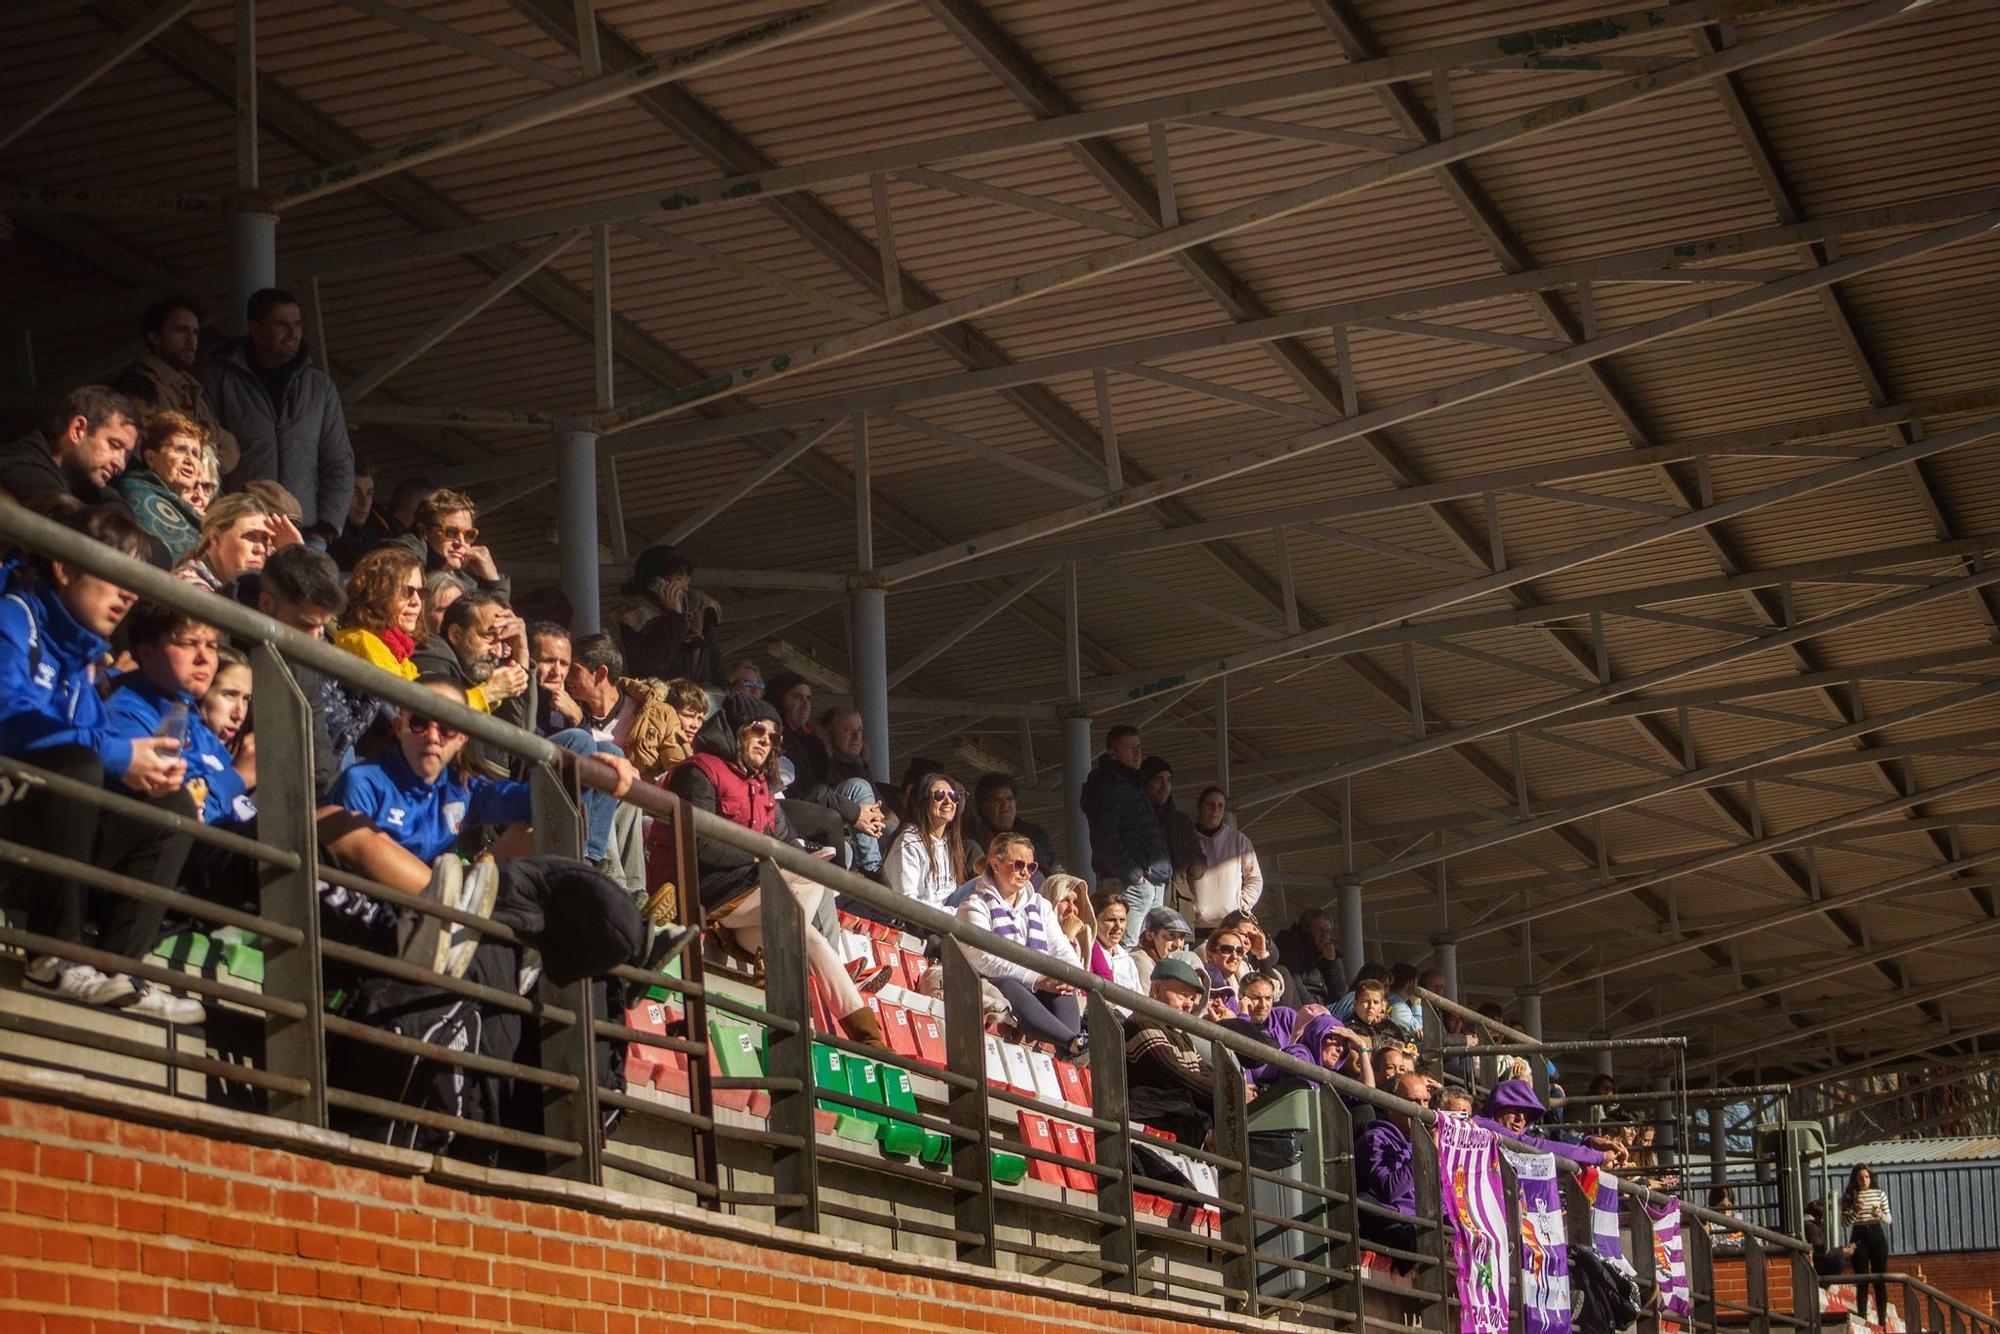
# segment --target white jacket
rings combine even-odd
[[[1211,929],[1232,911],[1252,911],[1263,893],[1263,877],[1255,851],[1247,837],[1227,821],[1211,835],[1197,833],[1206,866],[1199,875],[1190,877],[1191,910],[1188,914],[1191,925],[1198,930]]]
[[[913,830],[909,836],[895,840],[894,846],[883,862],[882,877],[885,884],[900,893],[930,906],[942,908],[946,899],[959,887],[953,875],[946,838],[925,839]]]
[[[1056,914],[1050,904],[1031,888],[1024,888],[1018,901],[1008,906],[1020,931],[1019,943],[1026,945],[1031,922],[1040,930],[1048,957],[1081,967],[1085,966],[1061,930]],[[990,879],[982,875],[956,910],[959,920],[982,929],[992,930],[992,909],[996,900],[1004,904],[1004,898]],[[1012,978],[1032,988],[1040,978],[1040,974],[1020,965],[968,946],[967,954],[979,975],[991,978]]]

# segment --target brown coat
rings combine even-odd
[[[651,679],[623,677],[618,682],[621,693],[633,701],[637,709],[625,747],[626,756],[646,781],[657,781],[665,771],[693,752],[680,740],[680,716],[668,701],[661,683]]]
[[[223,427],[207,399],[201,379],[147,352],[116,378],[112,386],[131,399],[142,412],[169,410],[182,413],[208,428],[224,475],[235,469],[241,458],[235,436]]]

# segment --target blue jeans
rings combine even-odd
[[[608,794],[585,786],[580,797],[586,825],[585,859],[595,863],[607,856],[613,819],[619,802]],[[623,756],[622,749],[613,743],[597,740],[587,729],[570,728],[555,733],[547,738],[551,743],[580,756]]]
[[[1118,890],[1119,897],[1128,907],[1128,916],[1123,944],[1128,951],[1137,948],[1147,914],[1164,903],[1166,887],[1141,879],[1121,883]]]

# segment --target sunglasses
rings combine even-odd
[[[1040,868],[1037,861],[1017,858],[999,859],[998,865],[1012,868],[1016,871],[1025,874],[1033,874]]]
[[[961,799],[955,791],[947,790],[938,790],[930,793],[930,799],[933,803],[943,805],[957,805]]]
[[[732,684],[733,688],[744,690],[761,690],[765,688],[765,682],[758,678],[737,679]]]
[[[424,595],[425,590],[422,584],[403,586],[399,591],[402,600],[420,600]]]
[[[1233,946],[1211,946],[1212,952],[1225,956],[1239,956],[1247,954],[1247,948],[1241,945]]]
[[[451,741],[465,736],[461,730],[432,719],[410,719],[408,726],[412,732],[420,734],[435,734],[440,741]]]
[[[751,737],[763,739],[773,739],[776,735],[776,729],[768,724],[760,723],[745,729]]]
[[[476,542],[480,530],[476,527],[440,526],[437,530],[441,540],[448,543],[461,542],[469,544]]]

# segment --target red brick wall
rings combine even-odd
[[[233,1329],[364,1334],[437,1334],[524,1329],[623,1334],[688,1334],[735,1330],[886,1334],[907,1330],[1167,1334],[1217,1327],[1133,1302],[1126,1309],[1063,1284],[977,1282],[977,1271],[939,1265],[927,1276],[838,1258],[827,1241],[815,1253],[755,1243],[800,1236],[724,1219],[707,1233],[663,1219],[673,1210],[579,1187],[586,1208],[500,1197],[280,1150],[174,1132],[42,1103],[0,1097],[0,1329],[8,1334]]]
[[[1982,1313],[2000,1315],[1995,1303],[2000,1293],[2000,1253],[1961,1253],[1923,1256],[1891,1256],[1888,1272],[1906,1274],[1924,1281]],[[1742,1260],[1722,1258],[1715,1262],[1716,1295],[1725,1300],[1744,1301],[1747,1294]],[[1773,1262],[1769,1269],[1769,1290],[1775,1309],[1790,1310],[1791,1278],[1789,1268]],[[1892,1291],[1889,1300],[1900,1309],[1902,1294]]]

